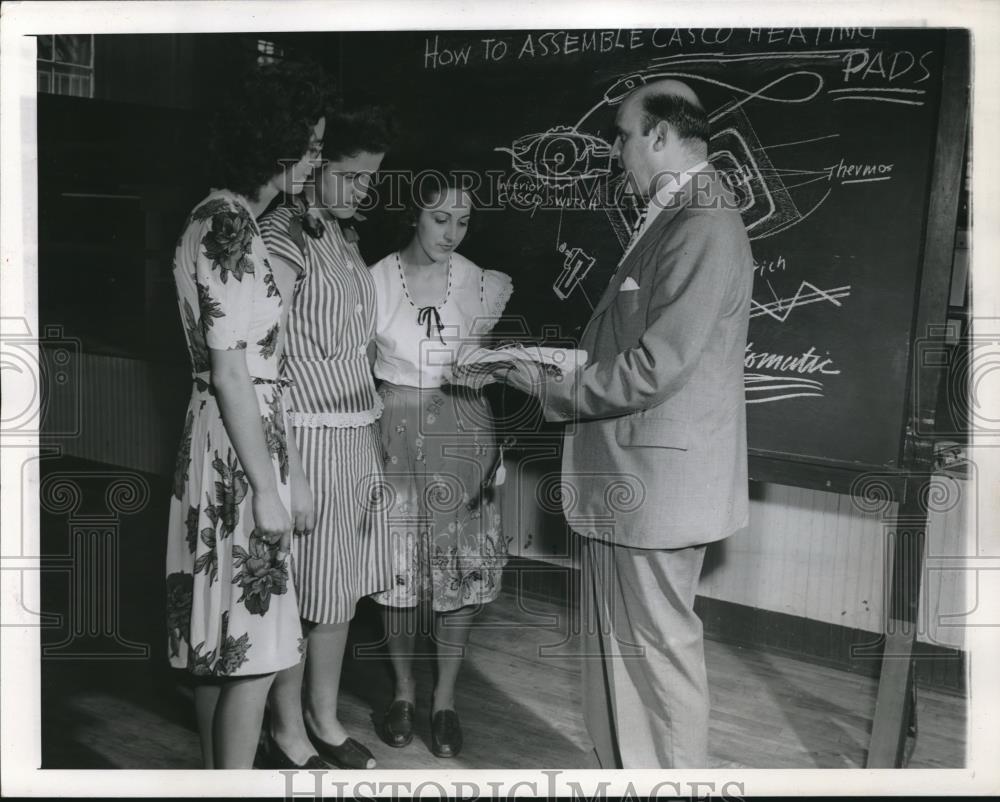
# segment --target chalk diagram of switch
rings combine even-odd
[[[655,79],[673,78],[695,84],[702,83],[725,90],[734,98],[708,115],[713,134],[709,143],[709,159],[731,187],[751,241],[776,235],[806,220],[826,201],[832,191],[831,186],[803,213],[789,191],[828,178],[829,168],[813,170],[779,170],[768,155],[768,150],[839,137],[837,133],[766,146],[761,144],[743,107],[749,100],[791,105],[808,103],[824,91],[824,78],[819,72],[802,67],[805,62],[836,62],[852,54],[867,54],[865,47],[804,52],[718,53],[690,53],[654,59],[645,70],[622,76],[605,91],[603,97],[572,126],[557,125],[545,131],[519,136],[510,147],[494,147],[495,151],[510,154],[512,170],[550,187],[565,189],[577,182],[603,180],[606,201],[620,198],[624,175],[613,165],[612,144],[598,136],[579,130],[596,111],[619,105],[630,92]],[[559,300],[567,300],[595,266],[596,258],[560,239],[563,211],[561,207],[555,248],[563,255],[563,268],[552,287]],[[705,73],[707,65],[724,75],[733,65],[792,61],[789,70],[756,89],[747,89]],[[836,301],[849,293],[849,286],[825,291],[810,286],[816,293],[807,299],[799,289],[794,298],[780,299],[757,310],[783,323],[791,309],[808,301]],[[628,246],[639,212],[627,204],[603,202],[603,210],[623,250]]]

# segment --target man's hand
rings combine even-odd
[[[518,360],[513,367],[505,366],[496,370],[493,374],[495,378],[528,395],[537,396],[542,395],[546,379],[546,374],[543,368],[537,363],[525,360]]]

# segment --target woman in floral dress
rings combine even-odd
[[[492,329],[513,291],[508,275],[481,268],[456,252],[466,233],[472,209],[469,192],[429,181],[424,184],[429,190],[412,213],[413,236],[404,248],[372,266],[378,300],[376,375],[384,407],[381,423],[386,480],[391,489],[389,519],[393,535],[394,587],[373,597],[385,607],[386,636],[396,683],[394,700],[382,721],[381,736],[389,745],[403,747],[412,739],[415,693],[412,665],[418,604],[429,602],[434,612],[438,670],[432,705],[431,749],[439,757],[453,757],[462,749],[462,735],[454,703],[455,685],[476,607],[494,600],[500,591],[508,541],[502,531],[493,478],[498,459],[490,407],[480,393],[445,383],[460,348],[480,342]]]
[[[390,117],[376,106],[328,112],[324,162],[302,195],[303,206],[285,203],[261,218],[261,227],[282,293],[290,299],[284,369],[291,382],[287,417],[316,501],[312,535],[293,538],[295,581],[307,647],[305,663],[279,673],[269,699],[269,735],[271,747],[298,764],[316,748],[324,759],[342,769],[374,768],[376,762],[367,747],[350,737],[338,718],[338,690],[350,622],[360,599],[391,585],[389,533],[384,509],[371,502],[381,482],[381,450],[378,423],[382,403],[376,392],[367,353],[375,333],[375,289],[350,225],[393,138]]]
[[[166,565],[167,612],[170,664],[196,676],[195,701],[205,768],[252,768],[267,693],[275,673],[300,661],[300,631],[295,590],[289,574],[289,539],[294,517],[301,517],[312,502],[287,426],[279,375],[281,298],[255,218],[278,193],[300,190],[320,157],[325,124],[321,73],[310,68],[276,66],[256,70],[224,101],[211,131],[216,186],[191,214],[178,241],[173,270],[192,369],[193,387],[178,454],[170,510]]]

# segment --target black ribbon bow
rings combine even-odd
[[[322,239],[324,230],[319,220],[309,212],[310,206],[304,199],[295,198],[294,202],[299,210],[297,218],[302,229],[307,235],[314,239]],[[357,243],[360,238],[357,230],[353,224],[354,219],[345,219],[332,217],[340,228],[343,236],[348,243]],[[357,220],[363,219],[356,215]]]
[[[418,325],[425,326],[426,338],[432,337],[432,326],[436,328],[438,337],[442,344],[446,344],[442,336],[444,326],[437,308],[433,306],[428,306],[418,309]]]

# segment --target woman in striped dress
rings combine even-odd
[[[375,333],[375,287],[355,242],[354,228],[342,228],[355,214],[390,142],[389,124],[384,112],[370,108],[349,113],[332,112],[327,115],[326,159],[305,192],[308,209],[292,204],[278,207],[262,218],[261,227],[279,283],[294,287],[285,343],[285,375],[293,381],[289,396],[289,418],[315,500],[315,523],[293,538],[295,581],[307,644],[305,666],[296,666],[278,675],[270,697],[271,744],[299,766],[313,750],[310,739],[325,760],[341,768],[374,768],[375,762],[369,750],[349,736],[337,717],[337,696],[348,629],[358,600],[390,586],[389,535],[384,510],[376,503],[382,475],[381,446],[377,422],[383,408],[373,383],[367,351]]]

